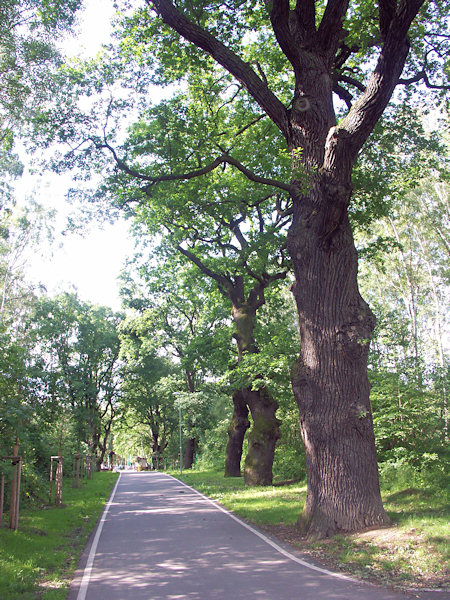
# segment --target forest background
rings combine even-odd
[[[201,57],[182,53],[173,37],[168,55],[148,55],[138,49],[146,29],[138,26],[139,14],[125,2],[116,18],[114,42],[94,59],[66,61],[53,42],[70,30],[80,2],[7,1],[1,11],[1,262],[0,453],[9,456],[17,438],[24,463],[22,492],[31,504],[45,498],[50,455],[94,454],[98,466],[112,462],[135,462],[140,456],[156,467],[214,467],[235,475],[247,469],[247,484],[306,478],[306,464],[296,403],[292,394],[290,370],[298,351],[298,324],[290,289],[294,280],[284,241],[292,213],[283,191],[275,186],[261,193],[261,186],[290,176],[292,157],[283,150],[279,135],[242,95],[242,89],[215,68],[204,69]],[[418,81],[411,76],[378,123],[357,162],[350,216],[359,258],[359,288],[378,319],[368,361],[376,448],[382,485],[424,486],[439,490],[448,485],[448,256],[449,252],[447,55],[448,23],[441,4],[430,2],[415,38],[431,70]],[[121,273],[123,311],[93,304],[70,292],[51,297],[28,281],[22,269],[25,253],[39,246],[52,229],[52,216],[33,199],[25,209],[17,207],[14,185],[24,169],[16,150],[19,143],[25,146],[37,169],[70,170],[76,183],[69,195],[85,212],[72,227],[83,227],[83,219],[113,220],[125,212],[136,240],[136,250]],[[229,161],[203,179],[147,188],[143,199],[141,181],[114,154],[116,145],[141,168],[148,167],[153,175],[183,162],[187,148],[195,149],[187,162],[191,166],[212,147],[237,149],[235,156],[258,176],[251,184]],[[264,458],[265,472],[252,480],[251,464],[259,449],[255,414],[237,414],[240,389],[270,396],[272,454]],[[238,419],[246,465],[225,463],[227,447],[232,441]],[[270,48],[254,67],[270,79],[280,66]],[[149,83],[163,85],[168,98],[149,105],[144,104]],[[231,123],[239,144],[221,133],[214,139],[204,133]],[[434,13],[442,27],[431,44],[427,21]],[[355,56],[352,73],[362,74],[364,63]],[[242,305],[251,305],[254,320],[248,321]],[[0,463],[0,469],[9,476],[8,463]],[[342,111],[349,99],[341,92]],[[254,152],[263,144],[272,152]],[[417,98],[408,90],[419,85]],[[229,107],[238,98],[238,109]]]

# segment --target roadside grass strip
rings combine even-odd
[[[90,533],[95,525],[116,480],[117,473],[101,472],[95,474],[93,479],[84,483],[77,489],[71,488],[71,479],[64,479],[62,508],[47,504],[41,507],[21,508],[19,527],[18,531],[0,528],[0,600],[65,600],[72,576]]]

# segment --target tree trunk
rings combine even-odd
[[[107,449],[108,433],[106,433],[103,442],[99,439],[97,446],[97,451],[95,455],[96,457],[96,470],[99,471],[101,470],[101,465],[103,464],[105,457]]]
[[[153,429],[151,425],[152,445],[152,457],[156,464],[156,466],[154,466],[158,471],[161,461],[164,467],[164,453],[166,448],[168,444],[163,437],[160,444],[159,428],[158,430],[153,423]]]
[[[152,458],[156,463],[156,467],[154,466],[155,467],[157,471],[159,468],[160,449],[159,440],[159,436],[152,428]]]
[[[271,485],[273,477],[272,471],[276,441],[280,438],[280,423],[276,417],[276,412],[278,405],[265,387],[252,391],[250,387],[238,392],[250,410],[252,416],[253,424],[248,440],[248,450],[245,462],[244,480],[247,485]],[[234,303],[232,313],[236,328],[235,337],[237,341],[239,357],[239,363],[243,358],[245,353],[257,353],[258,349],[254,337],[254,330],[256,318],[256,299],[254,306],[249,302]],[[259,378],[255,374],[255,379]]]
[[[95,469],[95,471],[100,471],[102,459],[101,454],[101,448],[100,435],[97,431],[93,431],[91,442],[89,445],[89,453],[92,457],[92,469]]]
[[[183,469],[192,469],[194,463],[196,442],[195,438],[188,437],[185,442],[185,449],[183,463]]]
[[[242,390],[235,390],[233,394],[233,405],[234,407],[232,420],[228,428],[228,441],[226,450],[225,465],[225,477],[241,477],[241,462],[244,436],[250,425],[248,417],[248,410]]]
[[[248,437],[248,450],[245,461],[244,478],[245,485],[272,485],[273,475],[272,469],[276,442],[280,437],[280,422],[276,417],[277,403],[268,392],[267,388],[263,387],[257,390],[245,389],[243,393],[252,416],[253,426]]]
[[[292,371],[293,390],[299,409],[301,430],[306,452],[308,484],[305,510],[297,523],[309,537],[325,537],[341,532],[360,530],[370,526],[381,526],[390,523],[381,503],[367,373],[367,356],[375,319],[368,306],[359,294],[357,282],[357,255],[346,210],[351,192],[348,185],[319,181],[309,195],[296,202],[293,223],[287,240],[294,267],[296,280],[293,290],[298,309],[301,338],[300,356]]]

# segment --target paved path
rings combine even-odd
[[[265,538],[195,491],[169,476],[154,472],[122,473],[110,501],[81,561],[79,570],[72,584],[68,600],[352,600],[403,600],[416,597],[354,582],[308,565],[282,548],[274,549],[274,542]],[[445,594],[424,594],[419,598],[444,600]]]

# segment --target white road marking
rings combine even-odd
[[[88,587],[90,580],[91,573],[96,551],[105,520],[110,507],[113,501],[121,476],[120,473],[110,498],[105,507],[98,526],[90,551],[77,597],[77,600],[85,600]]]
[[[354,583],[361,584],[362,582],[348,576],[321,568],[298,558],[274,542],[269,538],[249,525],[217,502],[209,498],[185,483],[169,475],[166,475],[183,485],[200,496],[205,500],[214,505],[215,507],[235,521],[250,531],[287,558],[309,569],[319,572],[323,574]]]

